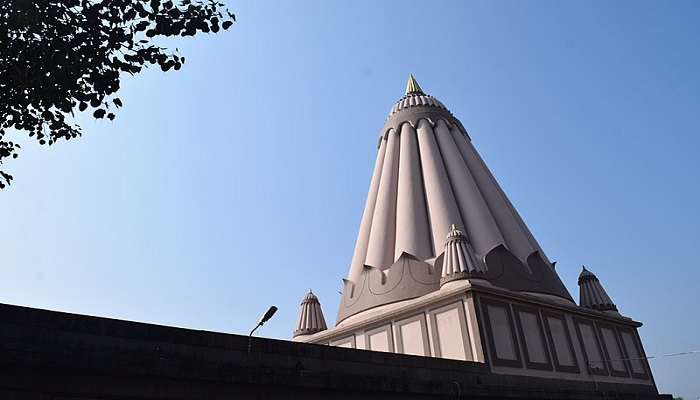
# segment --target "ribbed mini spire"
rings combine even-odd
[[[295,331],[293,333],[293,337],[316,333],[327,329],[327,327],[318,298],[310,290],[301,303],[299,316]]]
[[[617,307],[613,302],[604,289],[598,278],[584,266],[582,266],[582,271],[578,279],[578,283],[580,288],[580,297],[579,306],[601,311],[617,311]]]
[[[454,280],[467,278],[480,274],[485,274],[487,271],[487,267],[478,261],[471,246],[468,241],[466,235],[452,223],[449,233],[447,235],[445,243],[441,279],[441,284]]]

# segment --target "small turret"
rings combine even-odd
[[[600,311],[618,311],[616,306],[606,292],[597,277],[584,266],[582,266],[582,271],[578,279],[578,283],[580,288],[580,298],[579,305],[582,307],[588,308]]]
[[[487,272],[487,267],[476,258],[473,250],[464,233],[453,224],[452,225],[445,242],[441,280],[441,285],[453,280],[469,278],[470,277],[477,277]]]
[[[327,329],[327,327],[318,298],[310,290],[301,303],[299,316],[296,328],[293,333],[293,337],[313,334]]]

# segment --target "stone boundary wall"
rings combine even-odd
[[[491,374],[486,364],[342,348],[261,338],[249,340],[247,336],[202,331],[79,315],[0,304],[0,399],[23,400],[216,400],[244,398],[257,399],[373,399],[430,399],[434,398],[471,399],[672,399],[650,391],[649,387],[634,385],[609,385]]]

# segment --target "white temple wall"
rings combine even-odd
[[[520,375],[618,383],[631,383],[653,385],[648,364],[642,357],[641,343],[634,327],[594,317],[586,317],[538,305],[480,295],[478,299],[480,316],[488,363],[494,372],[506,374]]]
[[[433,346],[433,352],[436,357],[470,361],[474,360],[470,343],[463,300],[453,303],[431,311],[428,313],[433,330],[432,340]]]
[[[347,348],[357,348],[356,343],[356,339],[355,335],[348,335],[337,339],[333,340],[329,343],[331,346]]]
[[[395,352],[392,326],[390,323],[382,326],[368,330],[364,332],[365,344],[365,349],[374,351]]]
[[[396,344],[396,353],[424,356],[431,356],[428,326],[426,322],[425,314],[422,313],[413,317],[407,318],[397,321],[394,325],[394,332]]]
[[[350,332],[338,333],[338,338],[320,342],[336,346],[488,363],[495,373],[569,379],[574,380],[653,385],[648,364],[644,359],[641,344],[635,327],[624,321],[567,311],[556,304],[548,306],[540,301],[518,300],[470,291],[466,291],[461,296],[451,295],[441,298],[437,296],[431,304],[406,309],[394,315],[389,307],[381,322],[355,328]]]
[[[350,333],[341,334],[338,339],[333,339],[325,343],[330,345],[376,351],[387,351],[406,354],[437,357],[468,361],[478,361],[483,362],[484,358],[481,347],[474,308],[474,303],[470,294],[438,303],[433,307],[423,311],[404,313],[382,324],[359,328]]]

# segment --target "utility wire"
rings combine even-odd
[[[683,352],[673,353],[663,354],[659,356],[650,356],[646,358],[648,359],[659,358],[666,357],[670,357],[684,355],[696,354],[700,353],[700,350],[693,350],[689,351],[685,351]]]
[[[691,351],[686,351],[674,353],[670,353],[658,355],[654,355],[645,357],[625,358],[613,359],[608,359],[589,361],[589,363],[601,363],[606,361],[610,362],[611,361],[624,361],[657,359],[667,357],[672,357],[685,355],[700,354],[700,350],[689,350]]]

